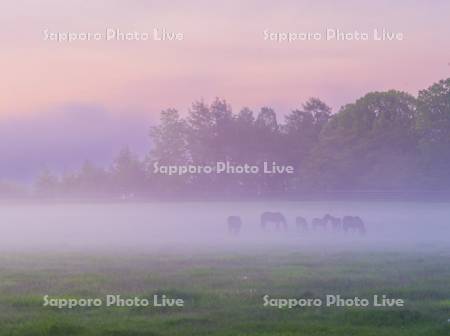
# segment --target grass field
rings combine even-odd
[[[199,253],[188,255],[136,254],[121,255],[101,254],[84,255],[78,254],[25,254],[3,253],[0,259],[0,335],[265,335],[450,335],[450,251],[435,249],[426,253],[410,252],[329,251],[256,251],[249,253]],[[262,297],[266,294],[278,298],[323,297],[327,294],[339,294],[343,297],[370,297],[374,294],[384,294],[406,300],[405,308],[363,308],[309,307],[286,309],[264,307]],[[185,299],[185,308],[130,307],[100,307],[61,309],[43,306],[43,296],[84,298],[89,297],[103,297],[108,294],[119,294],[124,297],[152,297],[156,293]]]

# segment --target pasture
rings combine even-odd
[[[234,253],[220,254],[170,255],[140,254],[126,255],[40,254],[36,255],[18,254],[3,254],[0,259],[0,335],[268,335],[448,335],[450,324],[446,322],[450,315],[450,250],[436,249],[425,253],[407,252],[364,252],[334,251],[327,252],[257,251],[247,254]],[[267,294],[273,297],[291,297],[295,298],[322,297],[328,294],[339,294],[344,297],[370,297],[376,293],[405,299],[405,308],[361,308],[307,307],[287,309],[264,307],[262,297]],[[124,297],[140,296],[150,298],[156,293],[184,299],[184,308],[150,307],[98,307],[63,309],[43,306],[43,295],[64,298],[100,297],[110,294],[119,294]]]
[[[442,203],[339,203],[263,203],[250,203],[116,204],[2,204],[0,214],[2,235],[0,239],[0,336],[7,335],[114,335],[282,335],[448,335],[450,330],[450,248],[448,230],[449,206]],[[70,309],[43,306],[45,294],[55,298],[103,298],[110,294],[151,299],[155,294],[184,299],[185,307],[78,307]],[[405,300],[405,307],[297,307],[290,309],[264,306],[264,295],[274,298],[323,298],[331,293],[346,298],[370,298],[374,295],[384,295]],[[309,220],[325,213],[341,216],[349,213],[361,216],[367,224],[367,234],[363,236],[329,232],[305,234],[295,231],[294,218],[300,214]],[[274,209],[283,212],[289,225],[288,231],[261,230],[257,219],[261,211]],[[228,233],[226,223],[227,215],[242,216],[243,228],[238,235]]]

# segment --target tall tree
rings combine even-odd
[[[425,185],[432,188],[450,188],[450,78],[431,85],[428,89],[420,91],[418,97],[418,108],[417,129],[420,135],[419,148],[421,155],[422,180]]]
[[[188,149],[188,142],[189,132],[187,124],[185,120],[181,118],[177,110],[173,109],[168,109],[161,112],[160,121],[159,125],[155,126],[150,129],[150,136],[152,143],[152,148],[146,161],[149,167],[147,168],[149,181],[152,185],[155,192],[177,192],[184,190],[189,182],[188,176],[169,176],[155,173],[154,166],[156,164],[160,166],[175,165],[184,165],[189,163],[192,159]]]
[[[318,98],[313,97],[306,101],[303,105],[303,112],[310,114],[313,118],[315,127],[318,132],[326,125],[331,115],[331,108],[325,103]]]
[[[273,109],[268,107],[262,107],[255,121],[255,136],[257,140],[256,153],[258,166],[262,167],[266,161],[269,165],[273,162],[280,163],[284,163],[284,150],[285,150],[281,136],[281,128],[277,119],[277,115]],[[258,182],[258,194],[278,193],[285,189],[285,176],[278,175],[260,174]]]
[[[213,119],[213,143],[210,145],[215,148],[215,161],[227,161],[231,160],[233,140],[236,137],[234,119],[231,107],[225,100],[216,98],[211,105],[210,109]]]
[[[157,161],[162,164],[184,164],[188,162],[189,158],[187,147],[187,124],[180,116],[177,110],[173,109],[168,109],[161,112],[159,125],[155,126],[150,129],[150,135],[152,142],[152,149],[150,155],[151,161]]]
[[[302,105],[302,109],[293,111],[285,117],[285,123],[283,129],[285,135],[286,141],[285,147],[288,149],[289,161],[298,164],[305,160],[318,141],[319,135],[323,128],[327,123],[331,115],[331,108],[326,104],[317,98],[310,98],[307,102]]]
[[[384,188],[393,189],[406,186],[413,181],[415,162],[416,136],[414,130],[414,121],[416,105],[415,98],[406,93],[392,90],[387,92],[378,92],[370,93],[359,99],[355,103],[344,106],[337,115],[332,117],[320,135],[320,141],[311,160],[309,173],[313,175],[312,179],[323,188],[344,189],[371,189]]]
[[[187,120],[188,130],[187,137],[188,149],[193,163],[206,164],[214,161],[215,154],[213,146],[210,145],[215,141],[214,121],[214,117],[208,105],[202,101],[198,101],[193,103],[189,111],[189,114]]]
[[[128,147],[122,149],[114,161],[111,168],[111,179],[116,191],[123,193],[135,193],[144,190],[146,183],[146,175],[143,163],[139,159]]]

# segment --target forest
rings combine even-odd
[[[45,169],[36,179],[33,194],[41,196],[79,196],[180,197],[189,196],[228,197],[261,197],[283,195],[297,196],[318,192],[350,192],[354,191],[375,192],[435,192],[450,191],[450,77],[420,91],[416,97],[408,93],[394,90],[368,93],[354,102],[343,106],[334,114],[328,105],[318,98],[311,98],[287,114],[265,106],[254,112],[247,107],[235,112],[226,100],[218,98],[211,102],[195,101],[185,114],[170,108],[160,112],[159,123],[149,127],[150,146],[146,157],[140,157],[127,148],[122,149],[109,167],[100,167],[91,162],[85,162],[80,170],[61,175]],[[242,174],[238,175],[216,174],[190,174],[168,176],[152,173],[154,162],[163,165],[211,165],[219,161],[239,164],[262,165],[264,161],[295,167],[295,174]]]

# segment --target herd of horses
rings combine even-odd
[[[358,216],[344,216],[341,218],[327,214],[320,218],[313,218],[310,223],[303,217],[299,216],[295,218],[295,230],[305,233],[311,231],[326,231],[350,233],[351,232],[362,234],[362,235],[366,233],[366,227],[364,221]],[[274,228],[278,231],[288,231],[288,223],[284,215],[279,212],[265,212],[261,214],[260,221],[260,225],[263,230]],[[229,233],[235,235],[239,234],[243,225],[242,220],[240,216],[229,216],[227,219],[227,224]]]

